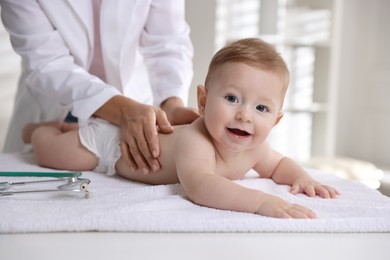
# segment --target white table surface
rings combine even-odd
[[[66,259],[172,259],[287,259],[314,260],[323,259],[332,260],[336,259],[371,260],[390,259],[390,233],[303,233],[178,233],[110,233],[91,232],[87,233],[54,233],[32,234],[0,234],[0,259],[4,260],[23,259],[38,260],[53,259],[59,260]]]

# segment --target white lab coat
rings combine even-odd
[[[100,18],[102,54],[105,71],[106,83],[88,73],[92,59],[94,44],[94,35],[92,5],[91,0],[0,0],[2,20],[10,36],[13,47],[22,58],[22,73],[18,87],[13,115],[5,144],[4,152],[16,152],[25,149],[21,137],[23,127],[26,123],[62,119],[68,110],[78,117],[81,123],[86,121],[98,108],[115,95],[124,94],[138,101],[151,103],[151,95],[156,106],[169,97],[178,96],[186,103],[188,96],[188,90],[192,76],[192,60],[193,50],[189,35],[189,29],[184,16],[184,0],[102,0]],[[147,71],[138,66],[137,55],[138,51],[142,54],[143,64]],[[148,85],[152,86],[150,91]]]

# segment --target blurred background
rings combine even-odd
[[[274,148],[307,166],[331,172],[341,177],[358,180],[372,188],[378,188],[385,194],[390,195],[390,136],[390,103],[388,99],[390,95],[390,31],[387,27],[390,22],[390,1],[384,0],[198,0],[186,2],[186,16],[191,29],[191,37],[195,48],[194,63],[194,76],[190,92],[189,105],[196,108],[196,86],[203,83],[211,57],[220,48],[228,42],[245,37],[259,37],[273,44],[279,51],[288,63],[292,76],[284,107],[285,116],[279,125],[275,127],[269,139]],[[0,23],[0,149],[2,149],[7,128],[13,105],[13,100],[20,71],[20,60],[10,46],[8,34]]]

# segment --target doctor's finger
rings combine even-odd
[[[163,110],[159,109],[157,110],[156,111],[156,123],[159,129],[162,133],[166,133],[166,134],[170,133],[174,130],[167,117],[167,115]]]
[[[156,126],[155,117],[149,117],[150,120],[149,123],[144,125],[142,131],[137,131],[135,136],[137,144],[138,151],[134,150],[130,150],[139,167],[142,167],[142,169],[145,174],[149,173],[150,169],[156,172],[160,169],[160,165],[157,158],[159,155],[160,150],[159,145],[158,134]],[[146,162],[143,165],[142,162]]]
[[[128,145],[125,141],[121,141],[119,145],[120,145],[120,148],[122,156],[129,167],[132,171],[136,171],[138,168],[138,167],[133,158],[129,150],[129,146]]]
[[[141,146],[141,143],[139,146],[144,156],[150,165],[153,165],[154,160],[153,159],[158,157],[160,153],[160,150],[158,136],[158,130],[156,125],[158,116],[158,109],[155,109],[153,115],[148,117],[148,119],[144,125],[143,130],[143,136],[142,136],[145,140],[144,144],[147,144],[147,148],[146,146]],[[140,138],[137,138],[137,141],[142,141],[141,135]]]
[[[144,135],[143,136],[143,132],[141,135],[139,134],[133,138],[132,137],[129,141],[129,150],[131,155],[138,167],[142,170],[144,174],[149,174],[152,166],[153,164],[153,159],[155,160],[152,155]],[[150,160],[150,165],[149,163]]]
[[[155,123],[154,121],[152,129],[146,126],[144,128],[144,134],[143,138],[137,139],[139,149],[147,163],[150,169],[151,169],[155,172],[159,170],[160,166],[159,162],[157,158],[159,156],[160,150],[157,129]]]

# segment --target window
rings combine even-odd
[[[277,150],[300,161],[305,161],[314,155],[325,155],[327,151],[323,147],[328,135],[327,128],[328,112],[328,75],[330,38],[332,13],[331,9],[332,1],[278,0],[217,0],[215,50],[219,49],[228,42],[241,38],[250,37],[259,37],[274,45],[288,64],[291,74],[291,79],[284,106],[284,117],[271,133],[269,139],[272,146]]]

